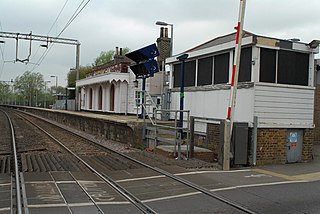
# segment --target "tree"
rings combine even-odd
[[[6,83],[0,82],[0,103],[3,104],[7,102],[8,102],[9,97],[11,94],[10,85]]]
[[[109,62],[113,60],[114,58],[115,52],[114,50],[110,50],[106,52],[104,51],[102,51],[98,57],[97,57],[92,65],[94,66],[98,66]],[[126,47],[122,49],[122,55],[124,55],[130,51],[131,50],[127,47]]]
[[[110,50],[106,52],[102,51],[100,54],[95,60],[93,64],[93,66],[98,66],[111,61],[112,59],[113,61],[113,57],[115,53],[115,51],[114,50]]]
[[[69,72],[67,77],[68,81],[68,87],[75,87],[76,85],[76,71],[75,69],[71,69]],[[81,65],[79,72],[79,79],[84,79],[87,75],[87,74],[91,72],[92,68],[91,66],[86,66],[82,67]],[[75,92],[74,90],[70,90],[68,93],[69,95],[69,99],[74,99],[75,97]]]
[[[71,69],[68,74],[68,87],[75,87],[76,83],[75,85],[76,79],[76,71],[75,69]],[[82,67],[81,65],[79,72],[79,79],[84,79],[89,72],[90,74],[92,67],[90,66],[86,66]]]
[[[39,96],[43,90],[44,88],[44,82],[43,75],[39,73],[35,73],[28,71],[27,71],[21,76],[16,77],[14,85],[15,91],[21,98],[22,99],[24,103],[28,103],[29,107],[30,106],[38,105],[38,100]]]

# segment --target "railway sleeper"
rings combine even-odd
[[[55,164],[54,165],[53,159],[53,155],[51,154],[52,155],[48,154],[45,154],[44,157],[46,160],[49,166],[49,169],[52,171],[58,171]]]
[[[44,158],[45,154],[44,153],[40,153],[42,154],[39,154],[39,158],[40,158],[43,164],[46,171],[51,171],[50,165],[48,163],[45,157]]]
[[[60,163],[62,162],[58,156],[54,155],[52,157],[52,161],[53,163],[56,167],[57,171],[64,171],[64,169],[62,165]]]
[[[37,162],[35,155],[30,155],[31,159],[31,163],[33,167],[33,169],[35,172],[39,172],[40,170],[40,168]]]
[[[119,160],[115,160],[115,158],[111,158],[101,157],[98,156],[97,158],[101,164],[102,163],[106,164],[111,167],[109,168],[112,170],[121,170],[125,167],[121,164],[123,163]]]
[[[85,157],[82,157],[85,161],[91,165],[95,169],[98,171],[109,172],[114,170],[108,165],[110,164],[106,164],[100,161],[93,157],[89,157],[83,156]]]
[[[40,154],[35,154],[35,158],[39,167],[39,168],[41,172],[46,172],[47,170],[40,156]]]
[[[10,172],[10,168],[11,164],[10,163],[10,158],[11,160],[10,156],[4,156],[6,157],[2,157],[1,162],[1,170],[0,172],[3,173],[8,173]]]
[[[26,155],[27,169],[26,171],[28,172],[32,172],[33,170],[33,166],[31,162],[31,157],[28,155]]]

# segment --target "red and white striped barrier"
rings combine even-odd
[[[240,63],[241,47],[242,40],[243,28],[245,10],[246,0],[240,0],[240,4],[239,15],[238,20],[236,37],[235,52],[234,61],[232,71],[232,77],[231,82],[230,97],[227,116],[227,120],[229,120],[231,124],[231,131],[232,129],[233,122],[234,116],[234,112],[236,101],[236,96],[238,81]]]

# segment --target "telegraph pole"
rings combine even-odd
[[[78,81],[80,77],[80,44],[79,42],[76,46],[76,81]],[[80,110],[79,103],[79,87],[76,86],[75,91],[75,111],[79,111]]]

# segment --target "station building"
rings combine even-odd
[[[93,68],[92,72],[88,74],[86,78],[81,80],[77,81],[76,86],[80,88],[81,95],[80,104],[80,109],[86,111],[103,112],[123,114],[133,113],[135,105],[135,87],[134,83],[135,77],[133,73],[131,72],[129,67],[130,63],[129,59],[126,58],[118,54],[114,55],[114,60],[106,64]]]
[[[129,66],[134,62],[122,54],[122,48],[116,47],[116,53],[113,60],[105,64],[93,68],[91,73],[85,78],[76,82],[76,86],[80,88],[80,110],[98,112],[121,114],[137,114],[141,113],[141,102],[142,80],[136,78]],[[161,104],[162,94],[166,85],[164,76],[164,60],[170,55],[170,40],[168,37],[168,29],[163,27],[160,29],[160,36],[157,40],[157,44],[160,54],[158,58],[160,72],[156,73],[153,77],[146,79],[146,99],[152,100],[152,103],[157,106],[149,106],[150,110],[147,111],[151,112],[152,108],[159,107]]]
[[[318,53],[318,46],[311,43],[303,43],[296,40],[279,39],[256,35],[249,32],[244,32],[242,43],[241,60],[235,114],[235,122],[248,123],[248,164],[252,156],[251,135],[255,116],[258,118],[257,145],[257,151],[256,156],[257,164],[294,162],[312,160],[314,119],[315,83],[314,76],[315,69],[314,62],[315,53]],[[190,110],[190,115],[198,117],[208,118],[225,119],[229,102],[230,86],[235,45],[235,33],[216,38],[184,52],[190,55],[185,64],[185,109]],[[174,56],[166,60],[170,67],[171,109],[179,109],[180,89],[180,68],[181,64]],[[214,144],[217,142],[207,142],[211,135],[218,135],[219,130],[214,124],[200,121],[197,127],[198,133],[206,132],[207,144]],[[218,145],[211,145],[211,149],[219,150]]]

